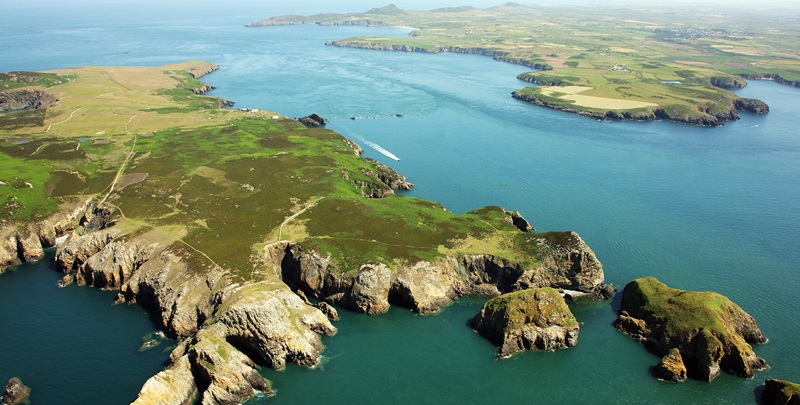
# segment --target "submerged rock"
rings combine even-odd
[[[498,357],[507,357],[523,350],[534,350],[551,351],[575,346],[578,340],[579,324],[558,291],[549,287],[544,287],[505,294],[489,300],[478,314],[472,319],[472,327],[480,334],[499,346]]]
[[[765,380],[765,386],[762,395],[763,403],[767,405],[800,405],[800,384],[796,384],[791,382],[772,379]]]
[[[12,377],[8,382],[3,393],[2,399],[1,403],[8,405],[14,405],[22,403],[30,393],[30,389],[22,383],[20,379],[16,377]]]
[[[754,371],[766,368],[766,362],[755,354],[748,343],[762,343],[766,342],[754,319],[726,297],[713,292],[692,292],[669,288],[651,276],[631,281],[624,289],[619,317],[616,322],[616,328],[645,344],[649,349],[660,355],[667,355],[673,349],[677,349],[681,357],[673,356],[665,361],[676,370],[678,359],[684,364],[690,377],[711,381],[723,370],[744,377],[753,377]]]

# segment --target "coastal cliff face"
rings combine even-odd
[[[800,404],[800,384],[774,379],[766,379],[762,397],[763,403],[767,405],[796,405]]]
[[[240,284],[232,279],[226,270],[213,266],[199,271],[177,244],[151,241],[147,233],[130,237],[111,228],[73,237],[57,251],[59,268],[69,273],[64,278],[106,289],[119,289],[118,300],[138,303],[148,310],[168,333],[182,341],[171,356],[170,366],[147,381],[135,403],[140,404],[189,403],[196,394],[204,404],[236,404],[258,391],[271,393],[269,384],[258,372],[259,364],[281,370],[288,361],[312,367],[319,362],[322,345],[319,334],[331,335],[336,332],[327,315],[298,296],[281,283],[251,281]]]
[[[15,90],[0,91],[0,113],[14,111],[32,110],[46,108],[56,105],[59,100],[58,95],[41,90],[35,89],[17,89]]]
[[[712,292],[690,292],[670,288],[651,277],[633,280],[624,288],[619,316],[615,324],[618,329],[644,344],[655,353],[666,357],[661,362],[667,365],[676,363],[679,358],[684,365],[689,377],[711,381],[723,370],[744,377],[753,377],[754,371],[766,368],[766,362],[755,354],[748,343],[762,343],[767,342],[753,318],[725,297]],[[678,349],[680,356],[676,356],[671,349]]]
[[[0,274],[7,269],[5,268],[24,262],[35,262],[44,256],[43,248],[53,247],[56,243],[56,238],[66,234],[79,226],[84,214],[90,207],[90,200],[76,204],[73,210],[63,210],[49,217],[38,223],[24,225],[2,222],[2,228],[0,228]]]
[[[308,251],[298,244],[282,242],[268,246],[266,250],[274,265],[282,271],[283,279],[289,286],[316,298],[360,312],[375,314],[386,312],[391,305],[399,305],[423,314],[435,312],[458,296],[466,294],[496,295],[500,293],[547,286],[600,294],[603,289],[604,270],[594,253],[575,232],[541,234],[537,243],[542,249],[537,266],[528,267],[491,255],[464,255],[449,257],[435,263],[420,261],[392,269],[381,263],[364,263],[355,273],[336,268],[330,259],[314,251]]]
[[[505,294],[489,300],[472,320],[472,328],[498,346],[498,357],[508,357],[520,351],[527,350],[551,351],[575,346],[578,340],[579,324],[558,291],[552,288],[529,289]]]
[[[513,91],[512,97],[531,104],[598,120],[604,120],[608,119],[619,120],[648,121],[662,119],[685,124],[712,127],[724,125],[724,121],[734,121],[740,118],[737,111],[744,111],[762,114],[770,112],[767,104],[760,100],[746,98],[722,99],[715,103],[693,109],[676,106],[670,106],[648,109],[595,111],[582,109],[566,104],[554,103],[531,96],[520,91]]]
[[[477,47],[464,48],[459,46],[444,46],[420,47],[404,45],[388,44],[373,42],[373,43],[342,40],[332,40],[325,43],[326,46],[346,47],[362,49],[409,52],[432,53],[443,53],[445,52],[463,54],[473,54],[491,57],[496,60],[520,65],[544,71],[553,69],[553,67],[544,62],[535,62],[510,56],[509,52]]]

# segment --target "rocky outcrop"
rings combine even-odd
[[[499,347],[498,357],[508,357],[520,351],[527,350],[551,351],[571,347],[577,344],[579,325],[566,303],[557,290],[547,287],[507,293],[489,300],[472,320],[472,328]]]
[[[603,267],[586,243],[574,232],[552,232],[539,234],[530,234],[530,243],[538,245],[539,250],[538,265],[528,267],[491,255],[462,255],[458,257],[448,257],[435,263],[420,261],[390,269],[383,264],[365,263],[353,272],[338,268],[328,258],[313,250],[307,250],[300,245],[286,242],[266,247],[267,255],[282,272],[283,280],[293,289],[300,289],[307,295],[357,311],[372,314],[384,313],[392,305],[399,305],[424,314],[437,311],[457,297],[466,294],[497,295],[501,293],[539,287],[554,287],[598,294],[603,288]]]
[[[0,274],[8,267],[24,262],[32,262],[40,259],[44,256],[43,248],[55,246],[57,237],[64,235],[76,228],[82,220],[83,213],[91,208],[90,200],[80,203],[75,203],[73,210],[63,210],[56,213],[38,223],[31,223],[22,225],[0,221]]]
[[[764,389],[762,393],[762,400],[765,405],[800,405],[800,384],[774,379],[767,379],[765,383]]]
[[[747,86],[747,82],[742,78],[738,76],[734,76],[713,76],[709,78],[709,83],[714,86],[730,90],[740,89]]]
[[[653,370],[652,372],[655,377],[663,381],[678,382],[684,381],[687,377],[687,370],[680,352],[677,348],[672,348],[659,362]]]
[[[747,98],[739,98],[735,100],[735,105],[737,110],[751,112],[755,113],[764,114],[769,112],[769,107],[766,103],[762,101],[757,99]]]
[[[509,216],[505,220],[520,230],[524,232],[528,232],[535,231],[534,227],[524,218],[520,212],[515,210],[516,211],[505,211],[505,214]]]
[[[398,189],[405,190],[409,190],[414,187],[413,183],[406,181],[406,177],[399,174],[395,170],[372,159],[368,158],[363,159],[371,163],[375,167],[375,171],[374,175],[377,175],[378,179],[394,190]],[[373,175],[373,172],[368,174]]]
[[[259,364],[281,370],[289,362],[310,366],[318,364],[322,347],[319,334],[331,335],[336,332],[329,319],[339,317],[335,310],[326,304],[310,305],[281,283],[249,282],[241,285],[233,280],[226,271],[213,264],[203,264],[197,260],[187,261],[188,255],[180,243],[163,242],[146,234],[127,235],[113,227],[73,237],[58,250],[58,265],[78,282],[109,289],[120,289],[118,300],[141,304],[168,334],[180,340],[166,369],[149,380],[143,387],[135,404],[189,404],[198,396],[202,404],[237,404],[258,392],[272,394],[269,384],[258,372]]]
[[[298,121],[308,128],[321,127],[326,125],[328,120],[317,114],[313,114],[299,118],[298,117]]]
[[[753,377],[754,371],[766,368],[766,362],[755,354],[748,343],[762,343],[767,342],[753,318],[724,296],[711,292],[694,292],[672,289],[652,277],[645,277],[631,282],[624,288],[619,316],[616,322],[616,328],[641,342],[658,355],[668,355],[670,350],[677,349],[690,377],[711,381],[723,370],[744,377]]]
[[[90,233],[82,237],[73,237],[57,249],[55,259],[57,267],[64,273],[68,273],[81,266],[91,257],[104,249],[119,233],[116,229],[107,230]]]
[[[104,246],[100,251],[88,258],[83,265],[78,268],[74,280],[79,284],[85,284],[104,289],[120,289],[126,281],[130,279],[135,271],[149,259],[156,245],[146,245],[142,242],[136,241],[129,243],[122,241],[114,241]]]
[[[23,403],[30,393],[30,389],[21,382],[19,378],[13,377],[8,382],[3,393],[2,398],[0,398],[0,402],[7,405],[14,405]]]
[[[196,391],[200,393],[200,403],[205,404],[236,404],[260,391],[272,396],[270,384],[258,372],[258,363],[277,369],[283,369],[287,361],[310,366],[318,364],[322,347],[319,334],[331,335],[336,332],[326,316],[315,308],[305,304],[302,299],[290,291],[282,284],[256,283],[238,289],[222,303],[212,323],[177,347],[171,356],[173,360],[168,368],[150,379],[144,386],[135,404],[190,403]]]
[[[0,113],[15,111],[33,110],[40,109],[45,109],[57,104],[59,100],[57,95],[43,90],[21,89],[0,91]]]
[[[748,73],[740,73],[739,76],[749,80],[768,80],[793,87],[800,87],[800,80],[792,80],[786,79],[781,76],[777,74],[770,74]]]

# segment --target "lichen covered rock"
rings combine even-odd
[[[766,362],[755,354],[749,343],[762,343],[766,342],[754,319],[726,297],[713,292],[692,292],[670,288],[651,276],[631,281],[624,289],[619,317],[615,323],[618,329],[646,345],[657,354],[666,355],[672,349],[678,349],[690,377],[711,381],[724,369],[730,373],[744,377],[753,377],[754,371],[766,368]]]
[[[480,334],[499,346],[498,357],[506,357],[523,350],[536,350],[549,351],[571,347],[577,344],[579,324],[556,289],[545,287],[504,294],[489,300],[478,314],[472,319],[472,327]]]

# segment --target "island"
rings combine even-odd
[[[521,290],[504,294],[489,300],[472,320],[472,327],[480,334],[499,346],[498,357],[505,358],[524,350],[552,351],[572,347],[578,343],[579,323],[571,312],[566,302],[556,289],[548,287]]]
[[[630,281],[624,288],[618,317],[615,324],[617,329],[643,343],[647,348],[663,358],[652,372],[659,379],[678,382],[688,377],[711,381],[723,370],[742,377],[752,378],[755,371],[765,369],[767,365],[766,361],[756,355],[749,343],[764,343],[768,340],[763,336],[754,319],[737,305],[722,295],[712,292],[695,292],[669,288],[652,276]]]
[[[56,246],[55,261],[63,276],[60,285],[76,284],[117,291],[117,302],[140,304],[166,334],[178,341],[165,369],[145,382],[135,404],[238,403],[258,392],[273,393],[270,383],[258,373],[260,367],[283,369],[289,361],[310,367],[319,364],[323,338],[336,332],[336,311],[330,304],[368,314],[381,314],[394,304],[428,315],[465,293],[489,296],[532,288],[553,287],[600,295],[605,289],[603,267],[591,249],[575,232],[537,232],[519,212],[491,205],[458,215],[435,202],[399,195],[395,190],[413,187],[402,175],[374,160],[361,158],[359,145],[328,129],[307,126],[273,111],[225,108],[231,102],[202,94],[212,87],[198,79],[219,68],[210,62],[192,61],[153,67],[95,66],[40,72],[13,72],[0,76],[0,99],[5,112],[0,115],[0,271],[18,263],[41,260],[43,249]]]
[[[800,39],[800,31],[788,16],[759,10],[701,6],[634,6],[630,7],[537,5],[533,6],[507,3],[491,8],[452,7],[423,11],[403,10],[391,5],[360,13],[277,16],[252,22],[249,27],[296,24],[389,26],[414,27],[408,36],[367,36],[329,40],[326,45],[391,51],[437,53],[446,52],[483,55],[539,70],[520,74],[519,79],[536,85],[513,91],[513,97],[532,104],[601,120],[666,120],[702,126],[717,126],[739,118],[739,112],[767,113],[770,109],[763,101],[741,97],[730,91],[747,85],[746,79],[766,79],[796,87],[800,86],[800,60],[797,56],[796,44]],[[771,21],[767,27],[760,21]]]

